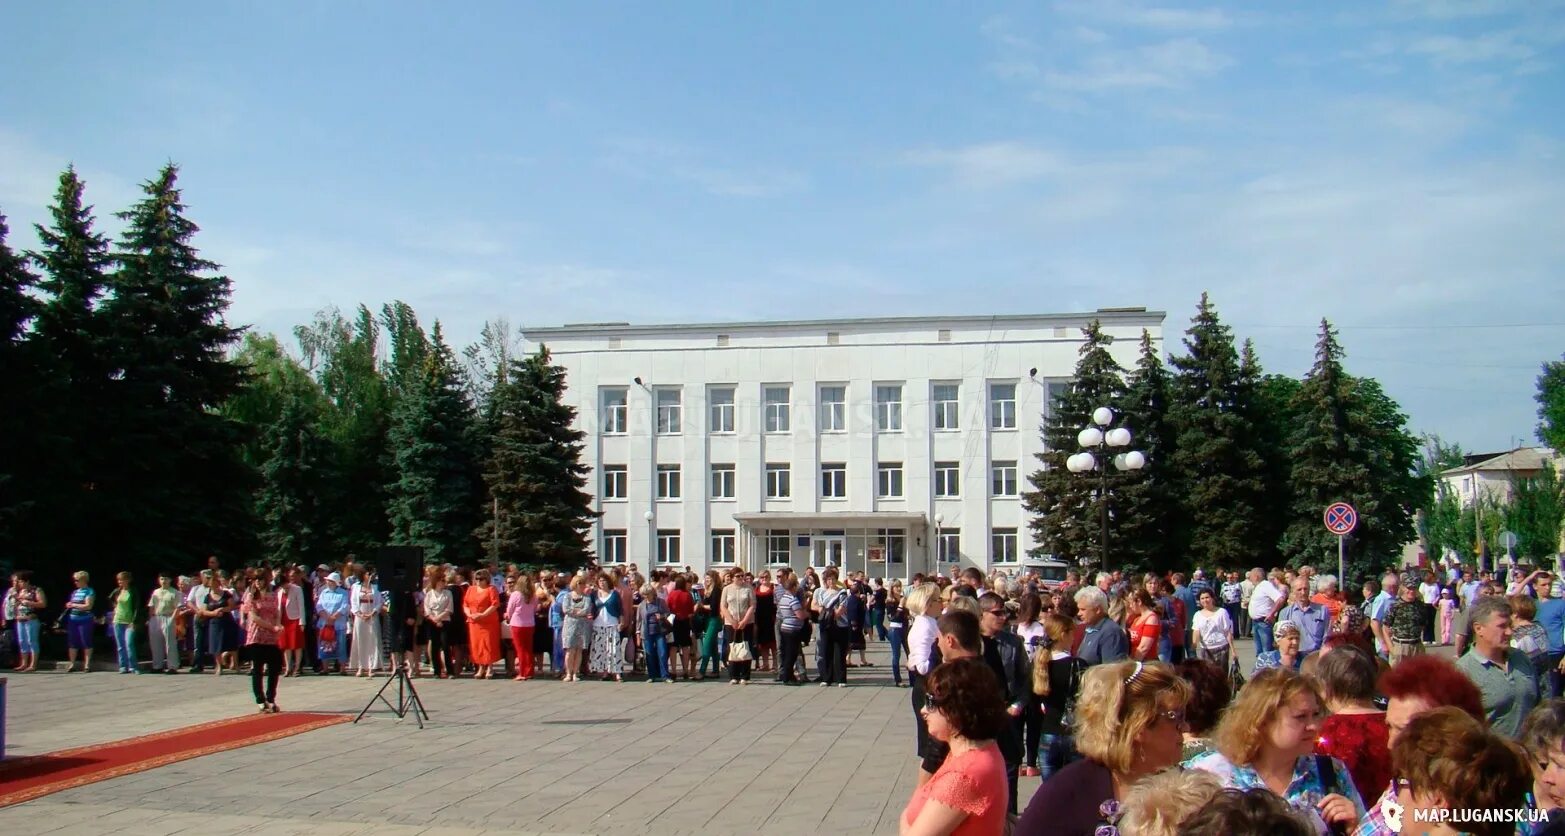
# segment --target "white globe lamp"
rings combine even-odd
[[[1113,421],[1114,413],[1109,407],[1100,407],[1095,409],[1092,415],[1092,419],[1095,424],[1106,427]]]

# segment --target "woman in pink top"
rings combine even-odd
[[[283,656],[277,642],[283,626],[278,593],[271,586],[272,577],[269,568],[249,569],[245,577],[247,587],[240,612],[245,632],[244,653],[251,665],[252,689],[261,713],[276,713],[280,711],[276,703],[276,690],[283,663]],[[263,691],[263,675],[266,685]]]
[[[922,711],[930,736],[947,744],[951,752],[934,776],[915,790],[900,820],[901,836],[1001,836],[1007,820],[1008,790],[1005,764],[994,739],[1011,722],[997,679],[984,661],[972,657],[944,663],[931,672],[925,683],[925,704]]]
[[[517,577],[513,591],[507,599],[506,618],[514,648],[516,663],[515,681],[526,681],[533,677],[533,635],[536,619],[538,592],[530,575],[523,573]]]

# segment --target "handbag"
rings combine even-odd
[[[748,642],[743,640],[739,640],[731,643],[729,649],[729,662],[747,662],[752,660],[753,656]]]
[[[1245,684],[1246,680],[1241,671],[1236,651],[1230,661],[1229,676],[1229,680],[1232,694],[1236,696]]]

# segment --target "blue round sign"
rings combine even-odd
[[[1349,533],[1356,527],[1357,519],[1357,512],[1350,504],[1338,502],[1327,507],[1324,514],[1324,525],[1331,533],[1341,536]]]

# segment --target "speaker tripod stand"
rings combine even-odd
[[[424,722],[429,716],[412,682],[405,665],[398,665],[354,720],[355,725],[374,707],[377,700],[383,703],[400,719],[404,719],[408,713],[412,713],[420,729],[424,729]],[[394,704],[386,693],[394,682],[396,686],[396,700]]]

